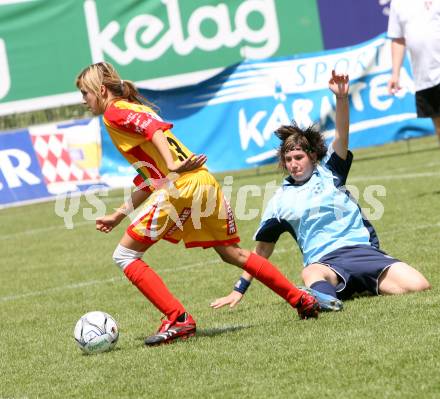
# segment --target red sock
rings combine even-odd
[[[162,280],[145,262],[140,259],[137,259],[128,265],[124,270],[126,276],[159,311],[166,315],[167,319],[171,321],[175,321],[179,315],[185,312],[185,308],[183,306],[170,292]]]
[[[247,272],[264,284],[288,302],[291,306],[295,307],[304,292],[298,289],[295,285],[288,281],[286,277],[271,263],[266,259],[254,253],[251,253],[243,268]]]

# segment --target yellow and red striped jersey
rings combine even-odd
[[[175,137],[170,130],[174,124],[163,121],[150,107],[145,105],[132,103],[125,100],[116,100],[108,106],[103,116],[103,122],[115,146],[127,160],[138,171],[139,175],[135,178],[134,182],[138,187],[143,181],[151,183],[150,189],[155,190],[157,182],[166,177],[170,173],[164,160],[154,145],[151,140],[155,132],[159,130],[163,131],[169,144],[169,148],[174,161],[182,161],[193,155],[191,151],[183,145],[181,141]]]

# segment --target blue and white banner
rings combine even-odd
[[[36,153],[35,153],[31,139],[27,130],[21,130],[0,134],[0,206],[10,203],[28,201],[48,197],[50,196],[45,184]]]
[[[416,119],[413,82],[408,59],[404,62],[401,74],[401,90],[395,98],[387,93],[387,85],[391,69],[390,42],[382,35],[374,39],[356,46],[310,54],[259,61],[248,61],[226,69],[215,77],[196,85],[173,90],[159,91],[142,90],[142,94],[157,105],[163,118],[174,123],[173,131],[191,150],[208,155],[208,167],[213,171],[236,170],[251,167],[274,160],[278,140],[273,133],[281,124],[288,124],[293,118],[299,125],[319,124],[329,141],[333,135],[335,111],[335,98],[328,88],[328,82],[332,69],[349,74],[351,82],[350,101],[350,148],[368,147],[406,138],[432,134],[432,127],[430,119]],[[111,149],[111,142],[103,140],[103,166],[110,161],[115,175],[118,168],[126,168],[126,161]],[[105,172],[111,174],[111,168],[106,168]]]
[[[28,129],[8,132],[0,132],[0,208],[12,205],[37,202],[48,199],[53,199],[56,195],[69,192],[79,193],[94,188],[103,187],[99,174],[99,164],[101,156],[99,118],[83,119],[83,120],[32,126]]]
[[[191,150],[208,155],[208,167],[213,171],[237,170],[274,161],[278,140],[273,133],[281,124],[288,124],[294,118],[299,125],[319,124],[329,142],[334,135],[335,99],[327,87],[331,70],[349,73],[351,81],[350,98],[350,145],[351,149],[378,145],[403,139],[433,134],[431,119],[417,119],[415,112],[414,87],[408,59],[404,62],[401,74],[401,91],[394,97],[387,94],[387,85],[391,68],[390,43],[383,35],[357,46],[300,56],[241,63],[198,85],[160,92],[141,90],[144,95],[159,106],[162,117],[174,123],[173,131]],[[80,192],[96,185],[121,186],[130,184],[134,171],[117,151],[97,118],[36,126],[24,130],[0,133],[0,208],[14,204],[38,201],[68,191]]]

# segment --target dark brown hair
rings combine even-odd
[[[281,141],[277,152],[279,161],[279,166],[284,170],[286,170],[285,163],[285,154],[299,147],[310,156],[314,153],[318,162],[325,156],[327,149],[324,139],[316,125],[312,125],[304,129],[300,128],[294,121],[289,125],[283,125],[274,132]]]

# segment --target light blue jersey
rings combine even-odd
[[[359,245],[369,245],[379,248],[379,243],[375,232],[368,220],[364,218],[357,203],[344,188],[353,157],[349,151],[346,160],[341,159],[330,147],[326,155],[316,167],[310,179],[302,185],[297,185],[291,176],[286,178],[269,203],[263,214],[261,224],[254,237],[256,241],[271,242],[276,242],[283,232],[289,232],[297,242],[303,256],[303,262],[305,266],[318,261],[325,255],[335,250],[346,246]]]

